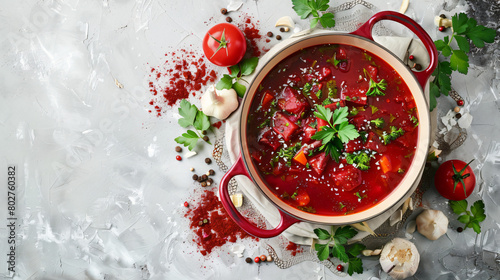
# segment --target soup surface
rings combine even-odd
[[[307,48],[293,54],[282,61],[264,78],[252,102],[247,127],[248,147],[254,164],[270,190],[280,199],[299,210],[324,215],[345,215],[361,211],[371,207],[386,197],[401,181],[410,165],[416,147],[418,128],[417,109],[409,89],[398,73],[380,58],[364,50],[348,45],[321,45]]]

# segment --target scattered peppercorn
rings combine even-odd
[[[211,164],[212,160],[210,158],[206,158],[205,161],[205,163],[210,164]]]
[[[204,135],[202,139],[206,142],[210,141],[209,140],[209,137],[205,135],[205,137]]]
[[[263,262],[267,260],[267,257],[265,255],[261,255],[260,258],[261,261]]]
[[[177,155],[176,158],[176,160],[181,161],[182,159],[183,158],[179,155]]]
[[[185,202],[184,203],[184,207],[189,207],[189,203],[187,201]]]
[[[270,256],[267,256],[267,262],[272,262],[273,260],[272,256],[268,255]]]
[[[460,119],[462,115],[459,113],[458,113],[454,116],[458,119]]]
[[[336,269],[338,269],[336,270],[342,272],[344,268],[343,267],[343,266],[339,264]]]
[[[415,64],[414,67],[417,71],[420,71],[422,68],[423,67],[419,64]]]
[[[202,130],[201,134],[202,133],[204,135],[208,134],[207,133],[207,131],[206,130]]]
[[[464,105],[464,101],[461,99],[459,100],[457,100],[457,105],[459,106],[463,106]]]
[[[439,26],[438,30],[441,32],[444,32],[445,31],[445,27],[443,26]]]
[[[192,167],[191,166],[190,171],[194,172],[195,169]]]
[[[206,181],[208,178],[209,177],[205,174],[204,173],[201,177],[202,181]]]
[[[444,18],[442,19],[446,18],[446,15],[442,14],[440,14],[439,17]]]
[[[259,257],[255,257],[254,260],[255,263],[259,263],[260,262],[260,258]]]
[[[211,174],[211,176],[215,175],[215,171],[212,169],[211,168],[208,172],[210,176]]]
[[[200,177],[196,174],[195,173],[192,177],[193,180],[197,181],[199,178]]]
[[[458,231],[459,233],[463,231],[463,228],[462,227],[458,227],[457,229],[457,233]]]
[[[252,259],[249,257],[248,257],[245,259],[246,263],[252,263]]]
[[[281,40],[283,38],[279,35],[277,35],[276,38],[277,40]]]
[[[181,151],[182,153],[182,148],[180,146],[176,146],[175,149],[175,151],[180,153]]]
[[[281,27],[280,30],[280,32],[286,32],[285,28],[283,27]]]
[[[208,183],[212,184],[213,183],[213,179],[212,178],[208,178],[207,180],[207,184]]]
[[[232,22],[232,18],[230,17],[226,17],[226,22],[230,22],[228,23]]]
[[[223,14],[224,15],[228,13],[226,12],[228,12],[226,8],[222,8],[220,11],[222,15]]]
[[[208,181],[206,182],[207,186],[211,186],[212,183]]]
[[[197,181],[201,183],[203,180],[201,176],[198,176],[198,177]]]
[[[414,55],[410,55],[409,58],[410,61],[413,61],[415,59]]]
[[[269,37],[273,37],[273,33],[272,32],[268,32],[266,35]]]
[[[207,185],[207,182],[203,181],[202,183],[201,181],[201,186],[204,187],[208,186]]]

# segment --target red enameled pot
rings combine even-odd
[[[248,233],[261,238],[270,238],[278,235],[295,223],[302,221],[322,224],[337,225],[351,224],[371,219],[393,208],[415,190],[424,167],[429,147],[430,137],[430,120],[429,111],[423,89],[437,64],[437,51],[432,39],[416,22],[404,15],[396,12],[386,11],[377,13],[357,30],[351,33],[341,33],[329,31],[319,31],[297,38],[289,39],[264,56],[251,80],[249,89],[241,105],[241,116],[239,124],[240,130],[238,135],[241,148],[241,154],[233,166],[222,178],[219,189],[220,198],[225,208],[233,220]],[[258,171],[252,162],[247,145],[247,123],[250,107],[259,85],[270,70],[282,60],[297,51],[308,47],[323,44],[336,44],[351,45],[368,51],[383,59],[396,70],[406,83],[411,91],[417,106],[419,124],[417,145],[414,158],[405,176],[399,184],[387,197],[369,209],[348,215],[336,216],[320,215],[301,211],[287,204],[275,196],[260,176]],[[425,46],[430,58],[429,66],[421,72],[412,72],[399,58],[382,46],[373,41],[372,30],[374,24],[382,20],[390,20],[402,24],[416,34]],[[236,175],[244,175],[250,178],[263,195],[277,207],[281,216],[280,223],[273,229],[262,229],[255,226],[245,219],[238,211],[232,203],[228,191],[229,180]]]

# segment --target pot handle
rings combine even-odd
[[[278,235],[295,223],[299,222],[299,220],[286,214],[278,208],[281,218],[280,222],[276,228],[268,230],[269,229],[262,229],[249,222],[246,218],[241,215],[231,201],[228,190],[228,185],[231,178],[237,175],[244,175],[250,178],[250,176],[247,171],[241,154],[240,154],[239,158],[227,173],[223,177],[220,183],[219,190],[219,196],[224,207],[235,223],[248,233],[260,238],[270,238]]]
[[[437,66],[438,58],[437,50],[433,41],[423,28],[413,20],[407,16],[397,12],[389,11],[383,11],[374,15],[365,23],[355,31],[349,34],[361,36],[371,40],[373,40],[372,31],[374,24],[382,20],[391,20],[399,23],[410,29],[414,33],[415,33],[425,46],[430,58],[429,66],[425,70],[418,72],[413,72],[422,87],[425,88],[426,83],[436,67]]]

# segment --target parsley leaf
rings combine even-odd
[[[385,122],[383,118],[379,118],[369,121],[374,124],[377,128],[380,128],[384,126],[385,124]]]
[[[370,167],[370,161],[373,156],[371,156],[369,151],[360,151],[352,153],[348,153],[345,155],[346,161],[347,163],[352,165],[361,170],[368,170]]]
[[[246,86],[238,82],[241,80],[247,82],[241,77],[250,75],[254,72],[258,64],[258,57],[251,57],[253,58],[244,59],[238,64],[230,67],[230,74],[224,74],[220,81],[216,85],[216,89],[220,90],[225,89],[229,89],[233,88],[237,93],[239,97],[243,97],[246,91]]]
[[[437,106],[437,99],[441,94],[448,95],[451,89],[451,75],[452,71],[457,71],[463,74],[468,74],[469,60],[467,53],[470,53],[470,43],[472,42],[476,47],[481,48],[485,46],[485,43],[493,43],[496,35],[496,30],[477,24],[477,20],[470,18],[464,13],[452,15],[452,33],[451,37],[446,36],[441,40],[437,40],[434,42],[437,49],[445,57],[450,57],[449,62],[445,61],[440,61],[433,74],[435,78],[430,84],[430,112]],[[450,46],[454,38],[459,49],[454,49]]]
[[[366,96],[385,96],[385,93],[382,91],[386,90],[387,86],[387,82],[383,79],[378,82],[378,83],[373,80],[366,69],[363,69],[366,76],[370,79],[369,84],[369,88],[366,94]]]
[[[328,240],[326,244],[315,244],[315,249],[317,252],[318,259],[321,261],[327,260],[330,254],[334,257],[338,258],[339,260],[348,264],[348,274],[351,275],[355,272],[359,274],[363,272],[362,260],[357,257],[366,247],[364,245],[357,243],[346,248],[347,241],[356,235],[357,231],[350,226],[344,226],[336,229],[334,234],[331,234],[326,230],[319,228],[315,229],[314,232],[320,240]]]
[[[449,204],[455,214],[460,215],[457,220],[464,224],[465,224],[464,228],[472,228],[477,234],[481,233],[481,228],[479,223],[485,220],[486,218],[484,207],[485,207],[484,202],[480,200],[474,202],[469,211],[467,210],[468,204],[466,200],[454,201],[450,200]]]
[[[292,0],[293,6],[294,11],[299,15],[301,19],[305,19],[312,15],[313,17],[310,22],[310,29],[314,28],[318,22],[324,27],[334,27],[335,25],[334,15],[331,13],[323,13],[320,17],[320,11],[323,12],[327,10],[329,6],[329,0]]]
[[[360,136],[354,125],[348,123],[347,117],[349,113],[347,107],[337,108],[333,113],[330,109],[320,105],[316,105],[316,111],[313,112],[316,117],[327,122],[329,126],[323,126],[320,131],[316,132],[311,138],[315,140],[322,140],[321,152],[323,150],[332,157],[335,161],[339,161],[341,151],[343,148],[343,144]]]
[[[210,129],[211,125],[209,118],[193,104],[188,101],[184,99],[180,101],[180,108],[179,106],[178,111],[181,117],[178,121],[179,125],[185,128],[191,126],[193,126],[198,132],[190,130],[178,137],[174,139],[177,143],[181,144],[191,150],[196,146],[197,141],[203,137],[201,131]],[[206,142],[210,144],[207,140]]]

